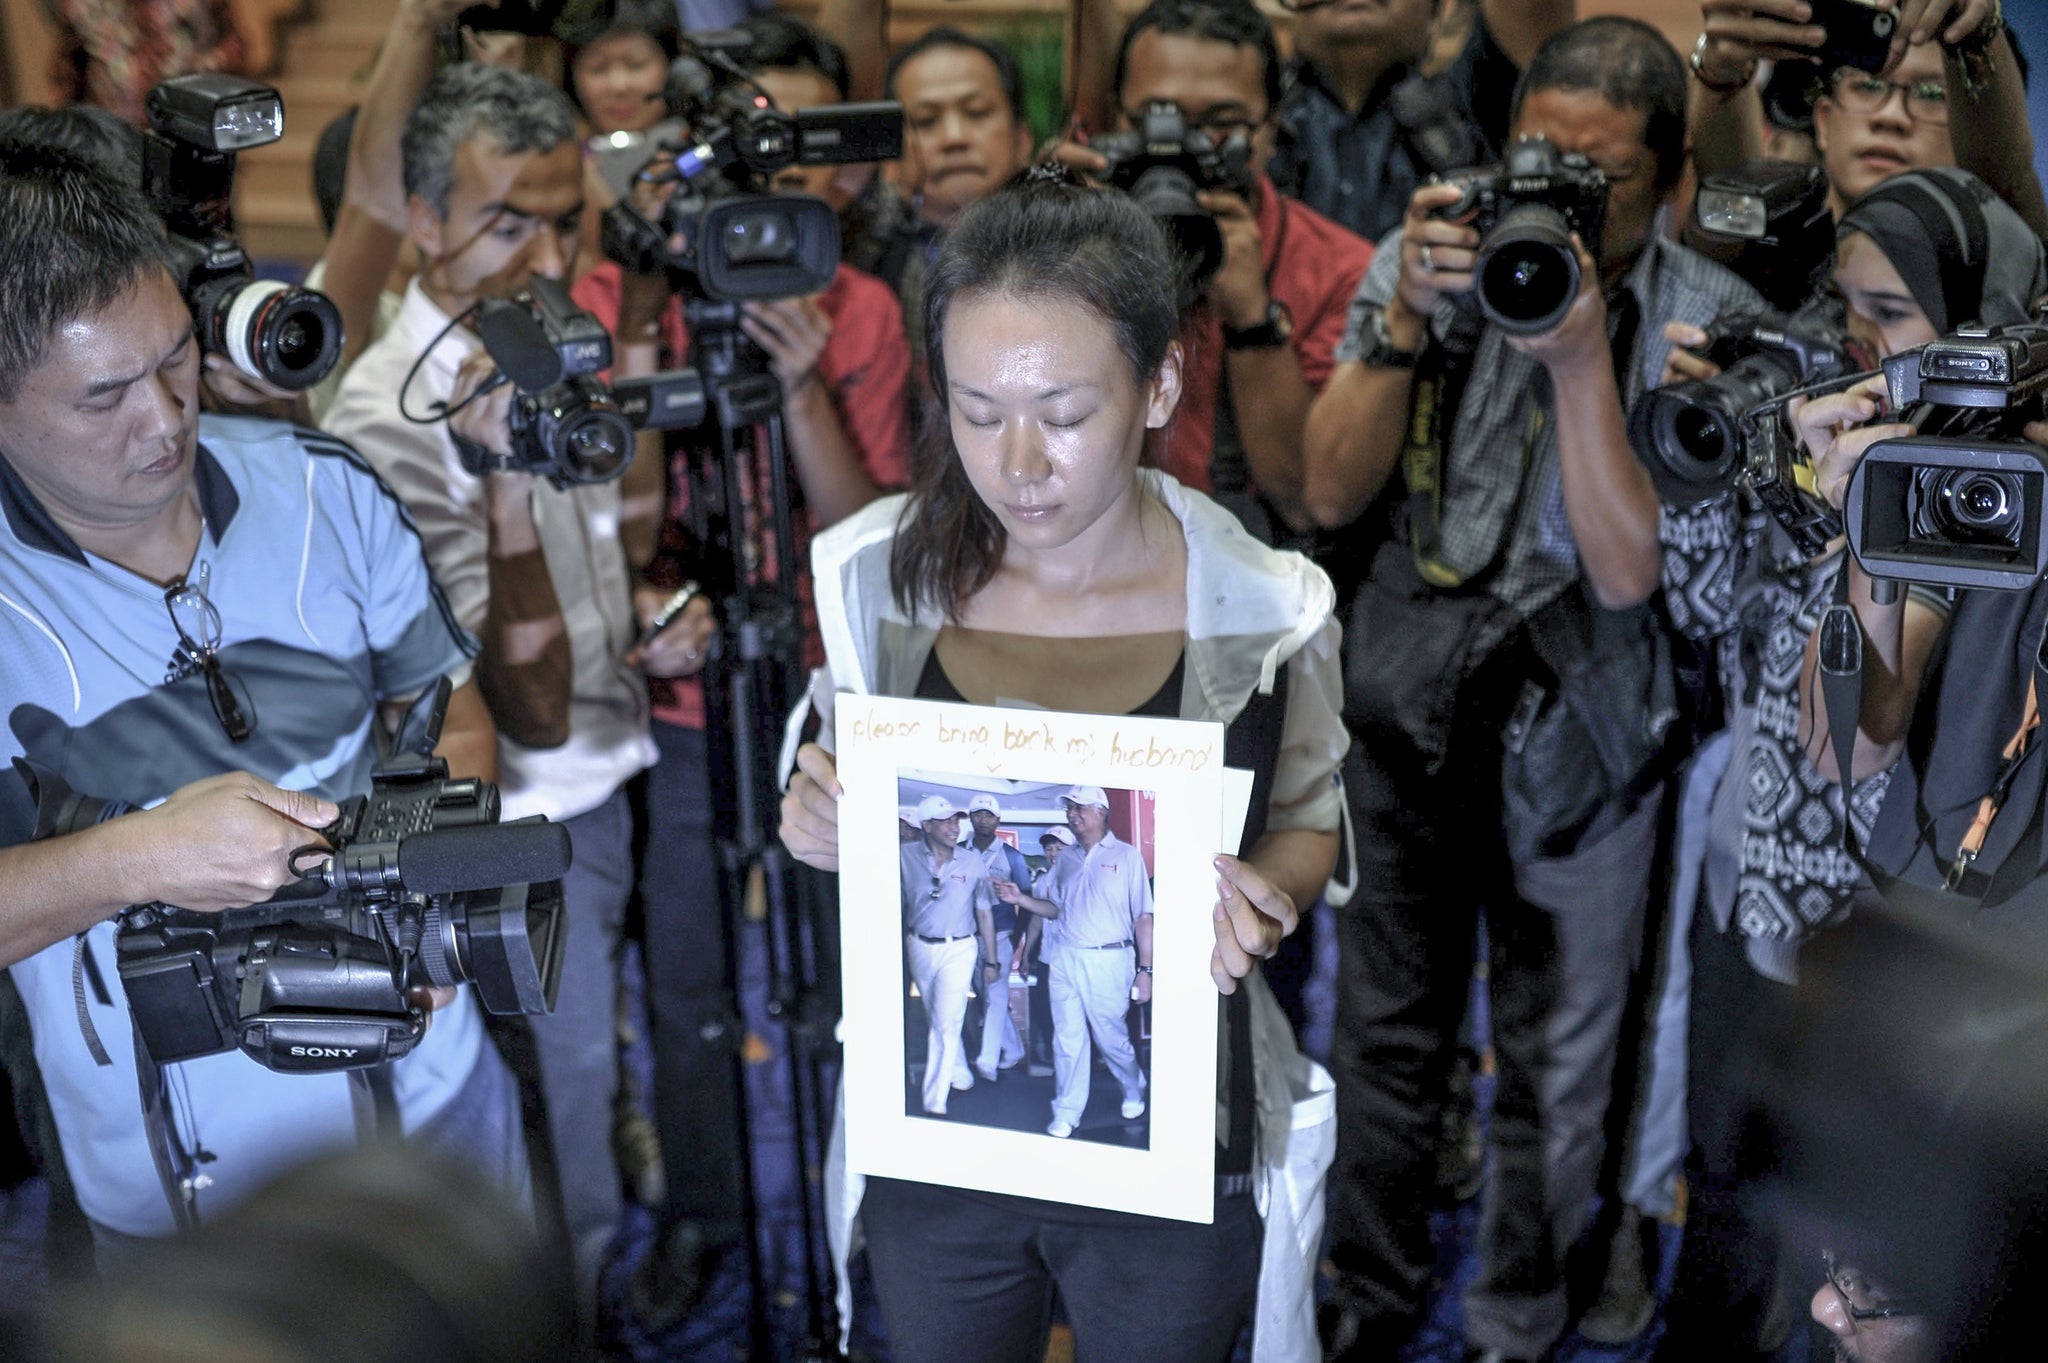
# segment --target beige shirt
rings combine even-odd
[[[635,638],[629,567],[619,537],[620,501],[617,481],[567,489],[536,481],[532,514],[567,627],[573,666],[568,742],[557,748],[532,750],[500,735],[500,785],[505,819],[540,814],[559,820],[591,810],[655,759],[644,678],[621,661]],[[413,281],[392,327],[352,366],[323,422],[324,430],[353,443],[411,511],[433,570],[462,626],[479,633],[488,605],[488,521],[484,482],[464,470],[445,421],[415,425],[400,414],[400,392],[413,365],[450,320]],[[423,416],[452,392],[457,369],[482,343],[467,328],[455,328],[420,363],[403,403],[406,411]]]

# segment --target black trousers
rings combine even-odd
[[[1674,1288],[1665,1309],[1666,1328],[1655,1358],[1704,1363],[1756,1357],[1759,1332],[1778,1281],[1780,1257],[1776,1230],[1755,1216],[1743,1194],[1777,1169],[1777,1155],[1760,1114],[1766,1060],[1762,1040],[1792,1001],[1793,989],[1758,973],[1746,957],[1741,933],[1718,928],[1703,896],[1694,913],[1689,941],[1692,965],[1687,1112],[1690,1135],[1686,1220]],[[1794,1317],[1804,1313],[1795,1299]]]
[[[859,1214],[891,1354],[900,1363],[1043,1363],[1056,1291],[1075,1335],[1075,1363],[1224,1363],[1255,1304],[1263,1230],[1251,1195],[1218,1198],[1212,1225],[1065,1207],[888,1179],[869,1179]]]
[[[662,1223],[696,1222],[711,1245],[736,1242],[744,1233],[740,1095],[736,1063],[744,1026],[734,1011],[727,918],[719,897],[720,870],[714,844],[706,733],[656,721],[652,728],[661,756],[646,778],[645,840],[639,882],[655,1076],[654,1107],[668,1190]]]

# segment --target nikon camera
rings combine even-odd
[[[259,82],[217,73],[172,77],[153,88],[144,100],[149,129],[144,138],[143,188],[170,233],[170,266],[195,321],[202,351],[226,355],[241,372],[292,392],[312,388],[332,371],[344,347],[341,316],[332,301],[316,291],[255,279],[249,257],[231,233],[230,203],[237,152],[277,141],[283,136],[283,105],[276,90]]]
[[[1199,290],[1221,267],[1225,253],[1221,232],[1212,215],[1195,198],[1199,192],[1221,189],[1249,197],[1254,187],[1249,139],[1239,132],[1219,140],[1197,127],[1191,127],[1178,104],[1153,100],[1131,130],[1097,135],[1089,145],[1109,162],[1105,177],[1113,187],[1126,191],[1169,230],[1182,255],[1184,275],[1190,289]]]
[[[1511,335],[1539,335],[1557,327],[1571,307],[1581,285],[1580,266],[1570,238],[1575,232],[1597,261],[1608,196],[1607,178],[1583,154],[1562,152],[1548,139],[1533,135],[1517,139],[1500,167],[1453,172],[1444,180],[1461,188],[1461,199],[1437,210],[1436,217],[1473,226],[1481,236],[1473,272],[1475,301],[1488,321]]]
[[[131,907],[120,918],[115,937],[119,973],[144,1047],[160,1065],[238,1048],[262,1065],[281,1072],[324,1072],[380,1064],[407,1055],[426,1031],[426,1009],[409,996],[417,987],[474,983],[485,1008],[499,1014],[539,1014],[553,1009],[566,925],[559,884],[572,859],[567,829],[538,817],[500,824],[497,787],[474,779],[450,780],[445,762],[432,756],[450,690],[445,678],[412,707],[392,755],[374,772],[371,794],[342,801],[337,822],[321,832],[332,848],[330,860],[263,904],[219,913],[198,913],[159,904]],[[16,760],[37,804],[37,837],[66,833],[130,811],[129,805],[74,795],[54,773]]]
[[[523,292],[509,300],[485,300],[476,329],[501,376],[519,390],[509,418],[512,452],[509,458],[494,455],[482,445],[457,437],[457,449],[466,471],[479,477],[493,467],[547,477],[558,488],[609,481],[622,475],[634,455],[636,430],[692,427],[702,420],[706,405],[703,382],[693,370],[676,370],[607,384],[597,376],[612,365],[611,335],[594,316],[576,307],[563,283],[536,275]]]
[[[2048,451],[2023,439],[2023,426],[2042,417],[2048,385],[2048,323],[2034,321],[1994,328],[1970,324],[1925,346],[1887,359],[1884,368],[1892,404],[1921,434],[1878,442],[1861,459],[1847,489],[1843,513],[1851,551],[1872,577],[1971,588],[2026,590],[2048,572],[2048,538],[2043,532],[2044,488],[2048,488]]]

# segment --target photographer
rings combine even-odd
[[[1835,727],[1855,724],[1851,777],[1890,768],[1890,787],[1863,850],[1881,894],[1992,924],[2039,930],[2042,899],[2037,820],[2043,807],[2039,762],[2005,756],[2027,713],[2037,670],[2048,591],[1961,590],[1938,644],[1915,626],[1914,593],[1880,605],[1862,566],[1851,564],[1849,597],[1864,633],[1861,704],[1857,716],[1836,715],[1815,681],[1816,647],[1809,641],[1802,684],[1802,740],[1822,773],[1840,780]],[[1971,180],[1958,190],[1931,176],[1901,177],[1865,198],[1843,221],[1845,263],[1854,232],[1880,249],[1890,269],[1876,272],[1870,285],[1878,302],[1895,312],[1925,314],[1925,341],[1977,316],[1994,325],[2030,319],[2030,306],[2048,287],[2041,246],[2004,205]],[[1887,412],[1881,383],[1807,403],[1797,419],[1810,445],[1823,450],[1814,463],[1818,491],[1839,507],[1863,455],[1879,441],[1915,433]],[[1956,205],[1933,218],[1907,201],[1914,179]],[[1983,281],[1977,312],[1963,312],[1970,300],[1949,297],[1957,279]],[[2026,425],[2026,440],[2048,441],[2048,422]],[[1982,213],[1981,238],[1967,219],[1967,203]],[[1994,792],[1990,818],[1980,800]],[[2032,754],[2027,739],[2014,752]]]
[[[1762,62],[1806,63],[1818,88],[1813,99],[1813,135],[1834,192],[1836,216],[1884,178],[1907,170],[1959,164],[1985,179],[2039,233],[2048,233],[2048,210],[2033,168],[2033,144],[2016,41],[2003,23],[2001,0],[1896,0],[1884,13],[1896,19],[1889,54],[1879,72],[1846,65],[1823,71],[1811,65],[1815,53],[1842,34],[1831,34],[1802,0],[1702,0],[1703,32],[1691,55],[1689,111],[1697,169],[1701,176],[1726,171],[1763,153],[1765,118],[1754,80]],[[1869,23],[1869,9],[1845,5],[1837,23]]]
[[[511,449],[506,420],[516,393],[507,383],[473,401],[450,423],[432,419],[476,394],[493,369],[475,332],[459,324],[481,300],[511,297],[536,277],[565,280],[575,259],[584,204],[583,168],[572,112],[561,93],[523,73],[463,63],[436,76],[405,123],[404,165],[413,240],[422,262],[393,327],[353,366],[325,420],[328,430],[356,441],[410,509],[457,618],[480,637],[478,680],[500,730],[501,789],[506,818],[542,813],[570,828],[576,856],[562,889],[569,927],[557,1008],[531,1024],[567,1229],[584,1307],[593,1304],[598,1270],[620,1214],[619,1180],[611,1145],[612,1096],[618,1080],[615,1036],[616,950],[632,878],[631,821],[622,785],[654,760],[644,682],[624,658],[634,641],[624,505],[635,478],[564,487],[503,466]],[[479,477],[457,447],[458,435],[487,451],[494,467]]]
[[[37,761],[79,792],[153,807],[67,835],[31,842],[36,812],[20,779],[0,777],[0,882],[6,885],[0,945],[26,1013],[70,1183],[109,1262],[133,1240],[208,1218],[305,1154],[354,1142],[369,1095],[384,1086],[407,1136],[443,1150],[523,1199],[527,1176],[512,1080],[488,1045],[468,990],[445,1002],[412,1054],[381,1071],[284,1075],[231,1051],[156,1069],[138,1043],[116,966],[114,913],[155,900],[205,912],[261,902],[297,878],[288,861],[321,844],[339,799],[366,791],[384,716],[449,672],[465,672],[472,649],[432,582],[416,533],[395,500],[349,447],[272,422],[201,416],[194,322],[167,270],[165,231],[134,190],[58,149],[0,143],[0,591],[11,605],[0,625],[0,686],[10,718],[4,755]],[[455,690],[440,748],[458,774],[494,776],[493,728],[473,685]],[[84,1024],[105,1043],[106,1064],[96,1063]]]
[[[1215,219],[1223,240],[1223,263],[1205,287],[1179,340],[1187,355],[1183,403],[1154,456],[1158,465],[1190,488],[1213,493],[1265,540],[1283,544],[1311,526],[1303,501],[1303,424],[1311,402],[1328,377],[1351,294],[1371,257],[1372,246],[1298,202],[1285,199],[1259,170],[1271,157],[1284,75],[1271,25],[1254,7],[1225,0],[1157,0],[1129,22],[1118,49],[1113,85],[1123,130],[1155,104],[1175,105],[1190,131],[1249,142],[1246,186],[1198,185],[1197,203]],[[1109,171],[1108,159],[1081,143],[1067,142],[1053,149],[1056,160],[1092,175]]]
[[[1384,1357],[1411,1331],[1430,1277],[1425,1205],[1452,1047],[1468,994],[1478,909],[1486,908],[1496,1049],[1500,1058],[1480,1278],[1464,1302],[1472,1347],[1533,1359],[1565,1329],[1562,1257],[1589,1213],[1633,947],[1642,921],[1667,752],[1647,742],[1652,693],[1589,680],[1595,654],[1655,679],[1660,626],[1638,607],[1658,586],[1655,491],[1625,439],[1624,408],[1662,372],[1665,323],[1757,304],[1738,278],[1666,240],[1657,230],[1682,173],[1684,66],[1656,30],[1631,20],[1602,17],[1566,29],[1537,52],[1516,95],[1515,134],[1548,138],[1556,193],[1605,200],[1597,259],[1574,234],[1578,287],[1552,307],[1479,327],[1470,302],[1481,232],[1440,216],[1462,196],[1455,183],[1419,189],[1401,231],[1383,242],[1359,291],[1339,368],[1309,416],[1307,502],[1321,524],[1342,527],[1362,514],[1404,462],[1408,495],[1392,538],[1377,550],[1348,627],[1347,709],[1356,741],[1346,778],[1358,840],[1360,891],[1340,920],[1342,957],[1336,1052],[1341,1135],[1333,1216],[1338,1286],[1331,1342],[1337,1357]],[[1630,770],[1574,768],[1562,689],[1589,687],[1579,701],[1624,736]],[[1555,245],[1534,271],[1508,272],[1508,283],[1554,275]]]
[[[1421,71],[1436,32],[1452,8],[1451,0],[1402,0],[1366,5],[1354,0],[1291,0],[1295,53],[1271,175],[1302,201],[1371,242],[1399,226],[1411,195],[1431,175],[1485,163],[1503,150],[1511,117],[1510,102],[1522,69],[1542,43],[1572,21],[1575,7],[1569,0],[1485,0],[1477,5],[1469,34],[1445,69],[1425,76]]]
[[[1743,1155],[1741,1118],[1758,1097],[1767,1027],[1789,1003],[1800,943],[1837,917],[1864,878],[1849,849],[1867,847],[1892,774],[1890,759],[1872,751],[1858,757],[1854,790],[1846,795],[1799,726],[1805,643],[1838,593],[1846,556],[1839,546],[1813,561],[1803,560],[1756,499],[1743,492],[1663,515],[1666,599],[1680,630],[1717,645],[1729,730],[1725,774],[1715,789],[1704,832],[1704,873],[1687,943],[1692,975],[1688,1081],[1687,1237],[1668,1314],[1664,1357],[1720,1359],[1758,1351],[1778,1288],[1773,1235],[1744,1210],[1743,1185],[1765,1172]],[[1967,173],[1946,169],[1901,173],[1859,200],[1841,221],[1834,282],[1847,306],[1850,332],[1881,357],[1933,341],[1953,321],[2019,322],[2042,283],[2042,248],[2016,214]],[[1948,600],[1937,590],[1914,588],[1903,598],[1898,658],[1917,674],[1949,615]],[[1803,405],[1800,422],[1817,454],[1828,445],[1828,425],[1847,412],[1868,414],[1867,385]]]

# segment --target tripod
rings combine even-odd
[[[740,329],[740,305],[689,296],[684,306],[693,366],[703,378],[708,404],[707,435],[690,444],[691,518],[708,560],[719,565],[723,624],[703,671],[712,786],[719,794],[714,825],[734,1013],[742,1007],[737,957],[752,889],[758,885],[763,913],[767,1012],[785,1031],[783,1076],[791,1101],[799,1182],[804,1298],[803,1359],[837,1356],[830,1266],[824,1242],[822,1199],[809,1171],[822,1169],[829,1126],[837,961],[827,904],[815,879],[795,865],[778,839],[780,787],[774,770],[783,718],[804,692],[804,635],[795,580],[800,567],[779,382],[768,368],[767,357]],[[739,1107],[752,1306],[749,1322],[757,1357],[773,1357],[758,1203],[752,1183],[751,1120],[743,1077]]]

